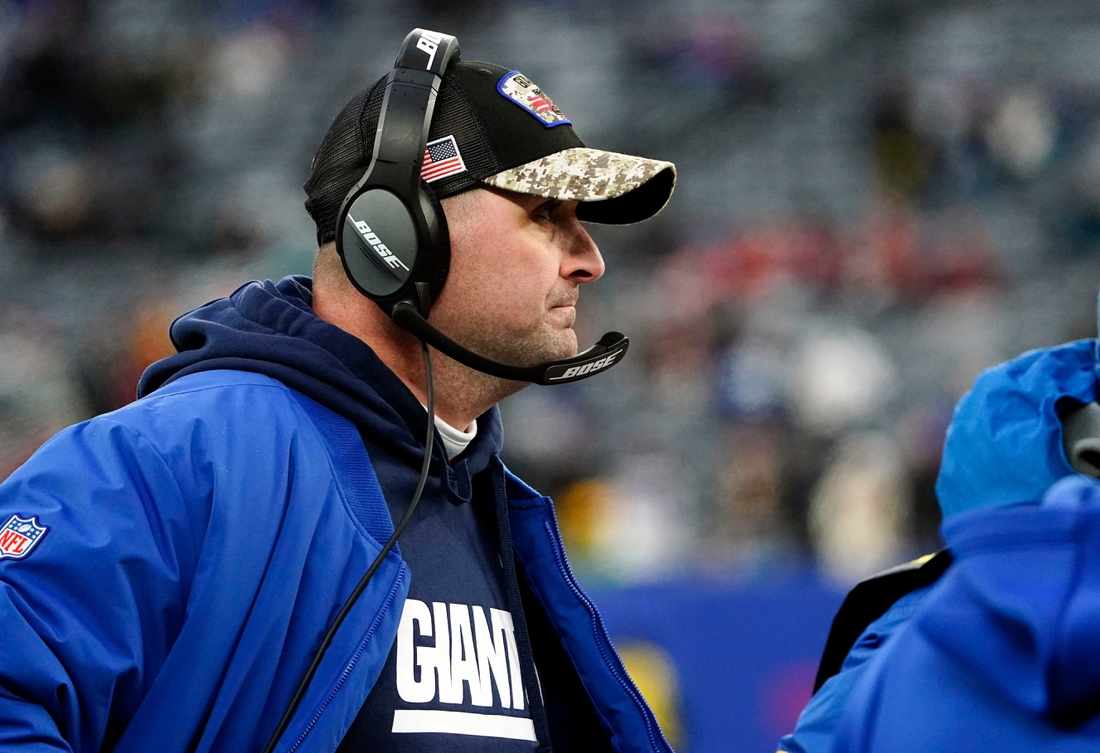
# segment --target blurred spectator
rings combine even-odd
[[[708,408],[711,394],[712,341],[709,323],[705,321],[682,324],[670,324],[660,328],[653,334],[645,354],[648,370],[648,381],[654,400],[665,409],[683,414],[695,414]]]
[[[834,329],[816,328],[806,332],[792,364],[791,398],[797,419],[804,426],[817,433],[836,434],[851,426],[868,422],[884,408],[896,392],[898,375],[888,353],[872,335],[855,328]]]
[[[667,75],[677,84],[694,89],[721,93],[733,100],[759,100],[767,94],[766,80],[758,43],[751,29],[740,19],[733,15],[691,17],[671,22],[662,14],[661,20],[632,41],[632,51],[642,63]]]
[[[586,419],[586,407],[577,393],[563,395],[544,389],[532,392],[532,397],[522,400],[510,399],[501,404],[509,423],[507,461],[530,470],[528,477],[549,491],[556,491],[581,478],[585,478],[601,470],[588,450],[597,440],[595,427]],[[556,388],[570,393],[570,387]]]
[[[788,384],[788,363],[780,344],[769,338],[750,336],[731,344],[721,357],[718,366],[718,402],[720,411],[725,415],[737,418],[767,417],[782,412],[786,405],[786,396]]]
[[[704,249],[685,248],[663,264],[671,274],[686,267],[700,278],[698,284],[703,289],[704,301],[717,302],[766,296],[777,288],[793,284],[805,285],[816,290],[831,290],[841,277],[844,261],[841,242],[827,218],[809,215],[795,220],[780,220],[733,234],[719,245]]]
[[[891,82],[882,86],[874,102],[871,117],[871,154],[878,184],[888,197],[912,200],[917,199],[925,188],[929,177],[931,158],[929,146],[914,124],[911,99],[907,84],[900,82]]]
[[[587,520],[591,576],[623,583],[650,581],[680,571],[691,559],[691,542],[696,538],[696,530],[679,464],[668,455],[650,454],[626,459],[603,487],[588,487],[580,491],[588,494],[582,499],[593,508]]]
[[[981,215],[968,207],[958,206],[944,213],[931,226],[923,265],[926,289],[933,294],[959,294],[991,288],[1000,282],[1001,276],[991,251],[991,242]]]
[[[56,153],[44,153],[37,159],[23,160],[15,180],[17,219],[23,219],[36,235],[47,238],[66,237],[90,228],[95,219],[95,204],[89,167],[82,158],[70,154]]]
[[[73,386],[66,357],[52,344],[58,339],[52,327],[41,317],[30,312],[5,308],[0,331],[0,480],[5,478],[34,452],[42,442],[64,427],[87,417],[87,410]]]
[[[1050,100],[1044,91],[1035,86],[1007,91],[995,108],[986,129],[986,135],[992,154],[1005,169],[1016,178],[1029,178],[1049,160],[1056,144],[1058,123]]]
[[[610,491],[606,482],[596,479],[582,479],[564,488],[561,493],[555,496],[555,508],[563,540],[570,557],[572,568],[582,577],[592,574],[597,566],[599,555],[599,527],[608,507]]]
[[[938,398],[916,405],[905,413],[898,421],[894,435],[910,473],[912,493],[912,514],[910,526],[915,551],[922,553],[937,551],[940,547],[938,530],[942,517],[935,491],[946,431],[951,419],[953,405],[952,396],[944,394]]]
[[[709,565],[744,565],[764,563],[791,549],[792,540],[782,504],[784,447],[789,435],[778,422],[760,421],[735,425],[727,431],[725,444],[719,456],[719,468],[714,519],[706,529],[707,543],[716,544],[723,549],[715,552]]]
[[[887,304],[899,298],[914,298],[923,293],[922,252],[920,245],[919,217],[908,204],[896,201],[881,201],[871,205],[865,219],[863,235],[849,266],[849,276],[856,295],[865,295]]]
[[[1068,248],[1079,255],[1094,253],[1100,246],[1100,126],[1095,125],[1083,136],[1076,162],[1070,166],[1065,197],[1059,208],[1062,218],[1062,235]]]
[[[638,458],[621,469],[610,480],[586,479],[568,485],[556,499],[556,507],[563,537],[573,565],[580,576],[590,581],[609,580],[622,583],[643,582],[666,576],[682,569],[691,554],[686,549],[694,534],[684,493],[675,487],[679,475],[668,457],[651,455]]]
[[[839,581],[850,584],[904,560],[907,550],[904,522],[911,505],[910,493],[902,456],[894,442],[882,433],[861,433],[848,436],[839,445],[812,498],[809,511],[809,524],[818,557],[825,571]]]
[[[211,65],[211,84],[216,94],[234,100],[241,105],[266,92],[281,79],[290,58],[289,49],[290,41],[282,29],[265,23],[256,23],[221,41],[216,50]]]
[[[145,369],[153,363],[176,352],[168,336],[168,327],[178,314],[176,301],[169,299],[169,301],[145,301],[138,304],[131,319],[132,326],[127,343],[127,347],[121,359],[113,363],[114,402],[116,408],[134,401],[137,393],[137,383]]]

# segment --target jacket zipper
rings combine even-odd
[[[392,605],[404,577],[405,568],[403,564],[385,601],[358,647],[355,653],[343,670],[333,689],[317,709],[312,718],[295,743],[288,749],[287,753],[294,753],[305,739],[329,704],[337,694],[355,666],[374,634],[383,616]]]
[[[597,646],[606,665],[642,713],[651,745],[654,750],[665,750],[671,752],[671,748],[656,724],[656,720],[617,656],[607,650],[610,646],[607,630],[597,609],[580,587],[566,562],[563,543],[556,526],[556,516],[551,505],[552,520],[544,520],[544,526],[548,534],[558,569],[575,595],[584,605],[588,611],[596,629],[595,634]]]

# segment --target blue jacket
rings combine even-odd
[[[1095,751],[1100,748],[1100,483],[1074,476],[1056,483],[1043,503],[963,512],[945,524],[943,532],[956,560],[915,613],[907,626],[871,662],[850,696],[839,725],[833,750],[837,753],[916,753],[920,751],[1045,751],[1060,753]]]
[[[0,487],[0,524],[15,526],[9,534],[0,529],[0,748],[52,751],[256,751],[265,744],[334,615],[390,534],[393,525],[363,438],[389,442],[419,464],[419,448],[399,403],[415,399],[388,370],[373,384],[356,379],[345,363],[355,357],[372,369],[381,363],[359,342],[311,314],[307,279],[288,279],[278,284],[254,282],[174,323],[172,334],[180,353],[145,374],[142,400],[59,433]],[[528,588],[554,628],[615,751],[669,751],[656,723],[618,659],[598,614],[569,571],[550,501],[525,485],[493,458],[497,472],[505,474],[514,548]],[[277,751],[333,751],[374,685],[392,645],[411,575],[397,547],[388,557],[341,627]],[[433,460],[433,483],[441,488],[452,469],[440,458]]]
[[[1064,397],[1087,403],[1096,398],[1097,341],[1091,339],[1029,352],[984,372],[957,405],[947,434],[936,491],[945,522],[971,510],[998,507],[1026,501],[1037,502],[1055,482],[1075,475],[1062,450],[1062,429],[1056,406]],[[794,732],[781,740],[779,748],[790,753],[824,753],[833,749],[835,731],[856,686],[861,683],[869,664],[908,622],[931,588],[922,588],[905,596],[861,634],[840,671],[819,689],[801,714]]]

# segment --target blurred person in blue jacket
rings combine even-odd
[[[1059,635],[1056,591],[1066,600],[1089,597],[1087,589],[1076,592],[1075,569],[1085,567],[1092,502],[1098,493],[1078,472],[1100,475],[1100,466],[1089,464],[1088,447],[1098,446],[1096,391],[1097,341],[1089,339],[1031,352],[984,372],[957,405],[947,435],[937,487],[947,549],[867,580],[852,590],[835,619],[818,674],[813,698],[803,711],[793,733],[781,740],[779,750],[800,753],[858,750],[994,749],[1031,750],[1042,741],[1066,741],[1056,721],[1058,700],[1031,695],[1023,706],[1013,704],[1036,687],[1000,697],[992,706],[1034,732],[1043,727],[1045,736],[1016,738],[1004,719],[982,718],[978,702],[968,707],[963,699],[981,698],[988,703],[1009,686],[1055,667],[1041,666],[1047,650],[1070,634]],[[926,645],[927,652],[914,665],[896,657],[914,657],[914,645]],[[938,727],[914,712],[919,708],[943,716]],[[1051,490],[1061,480],[1069,477],[1084,483]],[[885,723],[884,713],[895,724],[905,718],[904,729]],[[989,665],[990,677],[979,677],[982,663]],[[970,657],[946,671],[953,658]],[[1035,610],[1032,620],[1014,609]],[[887,713],[885,698],[899,704]],[[985,734],[990,724],[1003,732]],[[1051,502],[1037,506],[1050,491]],[[1004,651],[992,662],[994,649]],[[1035,654],[1026,654],[1030,640]]]
[[[625,349],[625,340],[603,357],[579,354],[573,326],[579,288],[605,271],[600,253],[580,222],[634,223],[658,212],[671,195],[676,171],[670,163],[588,149],[550,98],[516,70],[458,60],[454,38],[418,29],[407,38],[394,72],[360,92],[338,115],[320,146],[306,190],[319,241],[313,277],[251,283],[176,320],[170,330],[178,353],[149,367],[139,385],[139,401],[56,434],[0,487],[0,748],[51,751],[259,751],[265,744],[277,751],[670,751],[652,714],[623,668],[596,610],[569,572],[551,503],[510,473],[501,461],[502,431],[496,402],[529,384],[598,372]],[[395,321],[401,304],[416,314],[423,339],[445,333],[460,343],[430,366],[427,347]],[[370,287],[380,280],[411,295],[396,302]],[[404,213],[362,210],[363,195]],[[397,519],[409,524],[392,550]]]
[[[835,753],[949,751],[1021,751],[1082,752],[1100,748],[1100,483],[1082,476],[1070,476],[1055,484],[1041,502],[963,512],[945,523],[942,533],[956,560],[898,634],[870,662],[845,703],[832,749]]]

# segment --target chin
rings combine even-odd
[[[569,357],[577,354],[579,351],[578,339],[575,331],[571,327],[562,332],[563,350],[569,351],[560,357]]]
[[[578,340],[575,332],[571,327],[557,334],[556,343],[553,349],[553,354],[547,356],[544,360],[557,360],[574,356],[579,352]]]
[[[527,337],[515,343],[510,362],[528,366],[571,357],[578,353],[578,342],[575,332],[571,329],[566,329],[545,333],[541,336]]]

